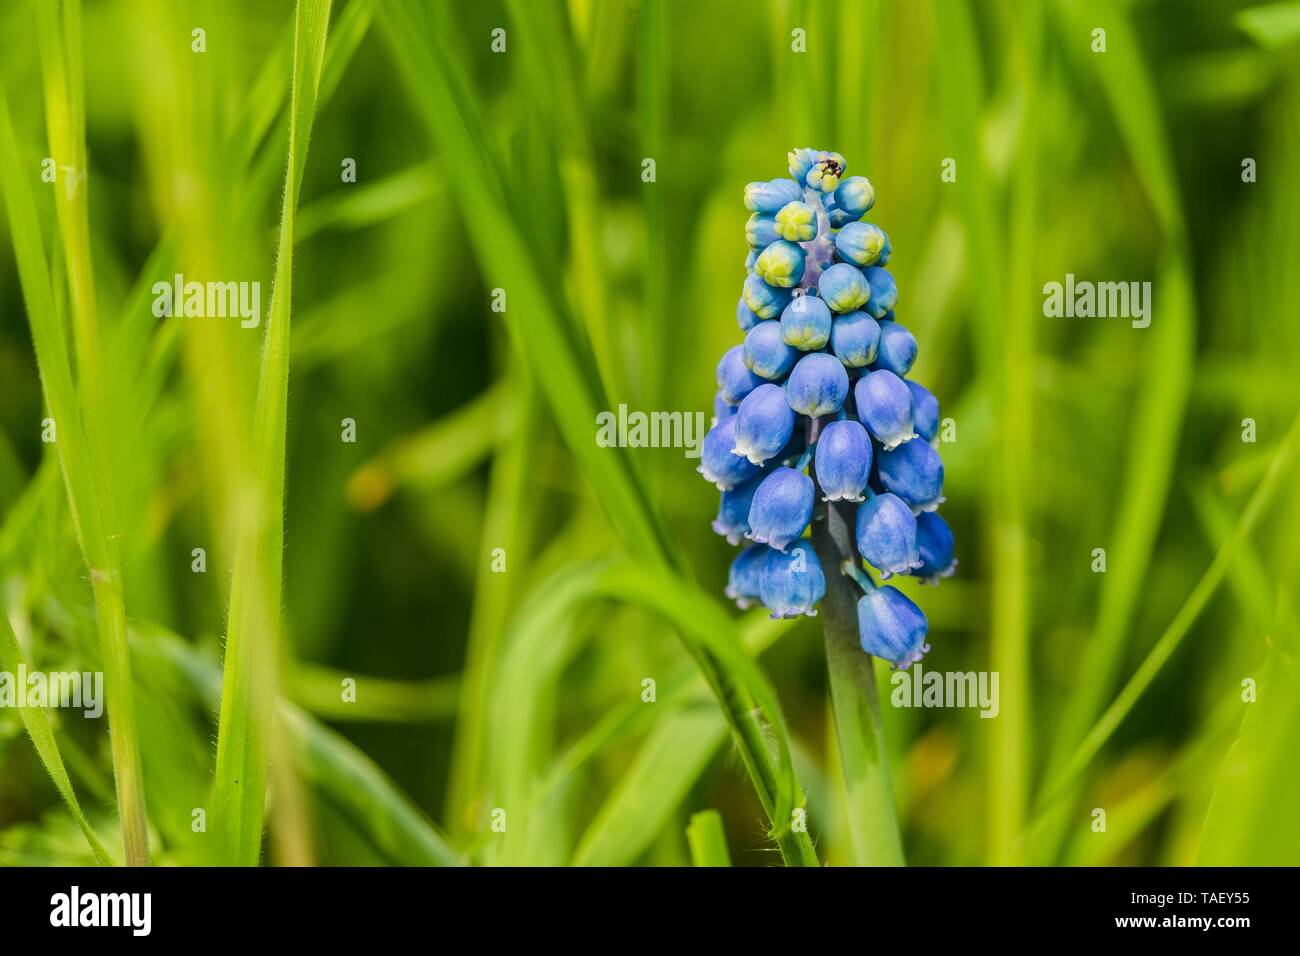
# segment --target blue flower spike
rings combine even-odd
[[[847,175],[844,155],[805,146],[788,153],[789,176],[745,185],[747,269],[735,314],[744,342],[729,349],[718,364],[713,424],[704,439],[697,470],[721,491],[713,529],[733,546],[745,545],[732,562],[725,593],[743,609],[761,601],[776,619],[816,614],[829,583],[858,592],[859,640],[863,651],[905,669],[929,651],[927,620],[918,605],[884,580],[903,574],[934,585],[956,571],[954,532],[937,511],[943,500],[944,469],[939,450],[940,404],[928,388],[907,379],[919,355],[916,337],[895,318],[899,287],[886,267],[893,253],[889,234],[863,217],[875,206],[876,191],[867,177]],[[852,522],[852,542],[811,542],[813,521]],[[827,581],[826,571],[837,571],[850,580]]]
[[[815,295],[796,295],[782,313],[780,321],[783,341],[801,351],[817,351],[825,346],[831,335],[833,317],[829,308],[821,298]]]
[[[810,542],[800,539],[785,553],[770,550],[759,574],[759,592],[763,603],[770,611],[773,619],[815,616],[817,605],[825,595],[826,581],[822,567]]]
[[[752,464],[761,465],[782,451],[791,439],[795,421],[795,415],[781,386],[766,382],[753,390],[740,404],[736,417],[734,454],[745,456]]]

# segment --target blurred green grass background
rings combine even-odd
[[[910,864],[1300,863],[1293,739],[1300,730],[1295,599],[1300,521],[1294,473],[1300,334],[1294,321],[1300,201],[1294,192],[1300,4],[1175,3],[801,2],[337,0],[295,224],[279,697],[269,785],[267,862],[292,864],[589,863],[775,862],[769,822],[785,777],[767,747],[787,744],[820,861],[854,863],[817,619],[769,623],[761,610],[736,617],[720,596],[732,550],[709,529],[716,496],[679,449],[600,449],[594,414],[605,409],[708,410],[717,356],[740,339],[733,312],[743,274],[743,184],[782,175],[790,147],[835,148],[878,190],[871,218],[891,235],[902,320],[921,343],[916,376],[938,394],[958,436],[943,448],[960,574],[918,597],[931,621],[929,669],[1000,672],[1001,714],[883,707],[904,853]],[[263,335],[228,320],[153,318],[150,286],[169,277],[261,281],[264,313],[275,268],[294,56],[292,3],[86,0],[81,16],[90,249],[103,345],[104,408],[89,406],[81,356],[75,369],[86,428],[102,421],[123,579],[153,860],[188,865],[221,859],[191,814],[212,805],[216,698]],[[101,657],[94,605],[54,447],[40,440],[45,403],[7,218],[0,241],[0,601],[28,660],[45,669],[95,669]],[[0,709],[0,864],[91,862],[91,852],[14,711]],[[39,178],[49,146],[34,2],[0,11],[1,76],[65,326],[71,309],[52,186]],[[114,859],[123,860],[106,723],[50,710],[59,749],[88,820]],[[1153,282],[1153,323],[1043,317],[1042,285],[1065,277]],[[770,682],[784,718],[765,705],[761,727],[743,719]],[[741,715],[739,759],[716,695]],[[195,547],[207,549],[207,573],[190,570]],[[1093,574],[1093,548],[1106,548],[1107,571]]]

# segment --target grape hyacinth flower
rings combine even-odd
[[[838,231],[835,240],[835,249],[844,261],[860,266],[874,265],[879,259],[887,241],[884,231],[873,224],[858,222],[850,222]]]
[[[890,492],[875,495],[858,508],[856,519],[856,543],[864,560],[879,571],[883,580],[894,574],[905,574],[922,566],[917,539],[917,521],[908,505]]]
[[[765,246],[754,265],[755,273],[767,284],[782,288],[789,288],[798,285],[803,275],[805,262],[805,254],[803,248],[797,243],[779,239]]]
[[[901,378],[907,375],[916,359],[918,348],[915,338],[910,331],[895,321],[886,319],[879,322],[880,335],[875,363],[876,367],[890,371]]]
[[[755,212],[774,214],[791,202],[803,199],[803,188],[792,179],[774,179],[767,182],[754,182],[747,185],[744,191],[744,203],[747,208]]]
[[[771,285],[755,272],[751,272],[746,280],[742,290],[742,301],[758,319],[775,319],[792,299],[792,290]],[[755,259],[754,266],[758,265]]]
[[[894,663],[896,668],[905,668],[912,663],[920,660],[930,648],[924,642],[928,628],[928,621],[918,606],[893,586],[883,586],[870,591],[859,600],[858,613],[861,645],[866,652]]]
[[[857,381],[854,391],[859,419],[885,450],[890,450],[914,437],[911,393],[901,379],[890,370],[881,369],[869,372]]]
[[[870,287],[862,271],[853,265],[841,262],[833,265],[820,276],[818,286],[819,293],[833,311],[843,313],[851,312],[860,308],[867,303],[870,295]]]
[[[878,320],[884,318],[893,311],[898,299],[897,288],[891,274],[884,268],[877,266],[869,266],[860,271],[869,287],[869,294],[866,307],[872,316]]]
[[[953,531],[935,511],[943,501],[943,465],[938,451],[939,401],[927,388],[908,379],[919,354],[914,335],[895,319],[899,288],[887,268],[893,251],[887,232],[863,218],[875,206],[875,188],[865,176],[846,176],[846,157],[828,150],[798,148],[788,154],[789,176],[745,185],[747,270],[735,315],[744,340],[727,351],[718,364],[713,426],[705,437],[698,471],[722,491],[713,529],[735,546],[748,541],[731,566],[725,593],[743,609],[760,600],[776,618],[812,615],[828,596],[857,609],[854,645],[903,669],[926,654],[928,626],[922,610],[893,584],[905,576],[933,584],[955,572]]]
[[[752,372],[744,357],[744,345],[738,345],[725,352],[716,369],[716,378],[719,395],[723,401],[731,405],[738,405],[750,393],[765,381]]]
[[[936,510],[943,499],[941,495],[944,476],[943,464],[937,451],[930,445],[922,441],[909,441],[892,449],[885,449],[879,456],[877,466],[881,484],[887,490],[895,494],[909,505],[915,513]]]
[[[823,352],[814,352],[806,355],[797,362],[787,381],[786,391],[789,407],[800,414],[815,418],[832,415],[840,410],[848,393],[849,387],[848,375],[843,366],[835,357]]]
[[[785,343],[782,336],[781,323],[774,321],[763,321],[752,328],[746,335],[742,353],[744,364],[759,378],[778,382],[786,377],[801,355],[798,350]]]
[[[802,536],[812,518],[814,493],[813,483],[803,472],[781,465],[764,478],[755,492],[749,514],[750,531],[746,537],[756,542],[763,543],[783,553]]]
[[[735,601],[740,609],[747,609],[760,599],[759,577],[771,549],[761,544],[752,544],[745,548],[732,563],[725,592],[727,597]]]
[[[759,573],[759,594],[763,603],[770,611],[773,619],[816,615],[816,606],[826,594],[826,579],[818,558],[810,543],[800,540],[785,553],[769,549]]]
[[[835,318],[831,329],[830,342],[832,350],[837,358],[848,368],[863,368],[872,363],[876,357],[880,335],[880,327],[874,318],[861,311],[854,311]]]
[[[940,424],[939,402],[936,397],[923,386],[907,379],[906,384],[912,396],[913,424],[917,435],[927,442],[933,443],[938,435]]]
[[[800,295],[795,297],[782,313],[780,321],[783,342],[804,352],[819,350],[825,346],[831,335],[833,319],[830,309],[821,298],[813,295]]]
[[[954,537],[946,521],[936,512],[924,512],[916,517],[918,551],[922,565],[913,572],[918,578],[937,586],[939,579],[949,577],[955,573],[956,561],[953,556]]]
[[[787,204],[775,215],[775,231],[780,238],[793,242],[811,241],[817,234],[816,211],[806,203],[796,201]]]
[[[753,464],[745,457],[734,454],[731,450],[735,443],[736,416],[732,415],[722,419],[707,433],[702,444],[700,464],[696,470],[722,491],[728,491],[758,474],[760,469],[758,465]]]
[[[736,417],[734,454],[744,456],[753,464],[761,465],[785,448],[791,439],[796,417],[781,386],[771,383],[765,383],[752,391],[740,404]]]
[[[815,459],[815,470],[817,481],[823,492],[822,501],[861,501],[869,479],[873,454],[871,441],[864,427],[857,421],[848,419],[833,422],[826,426],[819,439]]]
[[[722,492],[717,516],[712,525],[714,531],[727,539],[729,544],[737,546],[750,530],[749,515],[753,497],[764,475],[760,474],[733,488]]]

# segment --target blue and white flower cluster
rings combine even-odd
[[[804,148],[789,153],[789,177],[748,184],[743,198],[748,209],[746,277],[736,314],[745,340],[725,353],[718,365],[714,425],[704,441],[699,471],[722,491],[714,529],[735,545],[750,541],[731,565],[727,594],[743,608],[760,601],[778,618],[814,614],[826,591],[825,572],[806,533],[827,507],[855,507],[856,553],[840,567],[864,592],[857,605],[862,648],[903,668],[926,653],[927,620],[917,605],[894,587],[875,583],[862,565],[875,569],[882,579],[908,574],[934,583],[954,572],[953,534],[937,510],[942,501],[943,465],[936,448],[940,421],[938,400],[925,387],[906,378],[917,356],[917,340],[893,315],[899,292],[886,266],[893,250],[883,229],[862,219],[876,200],[872,184],[862,176],[847,176],[841,154]]]

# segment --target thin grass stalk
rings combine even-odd
[[[82,414],[101,523],[102,542],[95,545],[95,557],[90,562],[90,580],[94,594],[109,707],[109,734],[127,865],[149,865],[149,834],[131,678],[131,664],[126,642],[126,608],[109,453],[113,440],[95,294],[94,268],[90,256],[90,219],[87,201],[89,170],[86,162],[85,95],[81,48],[81,0],[62,0],[62,4],[47,1],[38,6],[38,26],[45,91],[45,112],[51,150],[63,174],[63,188],[55,188],[55,205],[72,294],[72,323]]]
[[[228,618],[214,788],[215,822],[227,863],[256,866],[260,856],[264,815],[268,751],[276,687],[284,540],[284,507],[294,215],[314,117],[331,4],[330,0],[300,0],[296,8],[294,62],[289,115],[288,158],[281,214],[281,230],[253,422],[252,481],[236,508],[240,531],[236,550]]]
[[[1073,753],[1072,757],[1045,785],[1040,803],[1045,806],[1055,802],[1066,788],[1083,772],[1128,714],[1178,647],[1223,580],[1238,551],[1252,532],[1293,466],[1300,446],[1300,414],[1293,421],[1271,464],[1265,477],[1251,497],[1237,522],[1231,538],[1216,554],[1214,559],[1173,619],[1130,679]]]
[[[1125,572],[1105,575],[1097,617],[1076,688],[1070,696],[1050,754],[1044,783],[1055,786],[1118,682],[1130,624],[1160,528],[1189,397],[1194,364],[1196,299],[1191,283],[1190,252],[1174,163],[1155,88],[1140,56],[1141,49],[1131,24],[1121,11],[1112,10],[1107,14],[1112,45],[1110,66],[1098,71],[1098,77],[1144,188],[1158,216],[1166,243],[1158,287],[1165,290],[1150,333],[1156,338],[1146,348],[1149,371],[1143,375],[1129,439],[1127,471],[1121,486],[1127,489],[1115,521],[1109,560]],[[1068,801],[1058,801],[1055,824],[1042,842],[1040,862],[1053,861],[1065,838]],[[1070,0],[1058,4],[1062,31],[1072,34],[1091,25],[1089,8]]]

